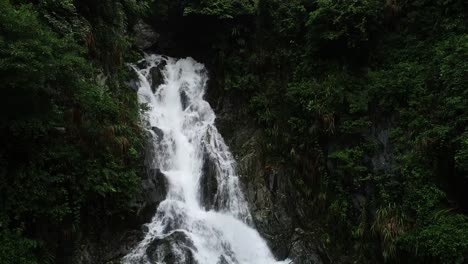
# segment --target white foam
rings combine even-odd
[[[195,260],[201,264],[217,264],[222,257],[228,264],[263,264],[282,263],[275,260],[266,243],[251,225],[252,222],[248,207],[240,188],[239,181],[234,169],[234,160],[226,144],[214,125],[215,115],[210,106],[203,98],[208,77],[204,66],[190,58],[178,60],[157,55],[149,55],[139,63],[147,63],[143,69],[133,66],[139,77],[139,88],[138,93],[140,102],[147,105],[149,109],[143,115],[143,120],[149,130],[155,126],[163,132],[162,139],[154,140],[153,148],[156,154],[153,166],[160,169],[168,180],[168,193],[165,201],[160,204],[151,223],[147,224],[148,230],[145,237],[133,251],[124,258],[124,263],[151,263],[147,255],[147,248],[156,237],[162,239],[176,232],[181,232],[191,241],[182,248],[176,245],[172,246],[172,252],[177,258],[178,264],[187,262],[183,250],[190,250]],[[206,211],[200,201],[200,180],[202,176],[204,157],[209,157],[215,166],[217,186],[215,197],[216,210]],[[151,87],[151,69],[157,68],[160,63],[166,63],[163,69],[164,83],[159,86],[153,94]],[[181,92],[185,94],[185,98],[181,98]],[[187,103],[184,110],[183,99]]]

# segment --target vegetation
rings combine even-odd
[[[82,230],[84,224],[92,221],[95,225],[128,211],[139,190],[139,175],[142,164],[139,154],[142,144],[138,123],[139,106],[135,94],[125,83],[130,76],[123,64],[122,54],[130,48],[125,32],[129,16],[139,12],[137,3],[130,1],[62,1],[46,0],[31,4],[21,1],[0,0],[0,94],[2,109],[1,113],[0,138],[2,147],[0,151],[0,193],[1,201],[0,222],[0,258],[3,263],[42,263],[63,262],[60,258]]]
[[[464,190],[468,185],[467,175],[468,63],[467,4],[462,1],[430,1],[376,0],[354,1],[326,0],[303,1],[260,0],[253,5],[255,9],[238,8],[236,13],[228,9],[232,1],[188,1],[185,14],[189,16],[193,14],[215,17],[225,26],[221,37],[212,38],[211,49],[216,56],[214,66],[219,73],[217,84],[234,98],[241,98],[240,107],[248,108],[266,134],[265,148],[273,165],[290,167],[299,191],[303,191],[313,206],[325,199],[326,206],[309,220],[326,225],[324,237],[332,237],[326,244],[331,251],[349,255],[354,263],[396,262],[413,263],[462,263],[468,251],[467,197]]]
[[[168,22],[174,14],[184,16],[195,29],[199,20],[205,32],[215,27],[216,33],[203,35],[201,46],[192,38],[189,47],[205,47],[215,76],[214,84],[219,87],[255,120],[264,133],[264,149],[271,165],[288,167],[298,191],[309,201],[314,213],[304,224],[303,229],[321,225],[324,248],[333,254],[348,256],[349,263],[461,263],[466,260],[468,249],[467,187],[468,183],[468,7],[465,0],[230,0],[144,1],[40,0],[36,1],[0,0],[0,97],[1,103],[0,148],[0,258],[8,263],[60,263],[64,246],[72,242],[88,223],[94,224],[127,212],[138,192],[142,141],[138,125],[139,106],[134,95],[124,82],[131,77],[123,64],[134,53],[128,31],[142,16],[151,15],[150,21],[167,26],[179,26]],[[190,38],[198,33],[186,29]]]

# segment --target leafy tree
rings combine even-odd
[[[61,262],[58,241],[68,241],[71,235],[80,233],[82,221],[114,216],[129,210],[138,190],[141,159],[139,155],[142,139],[138,124],[139,107],[135,93],[124,83],[130,76],[120,62],[110,63],[101,56],[94,63],[88,56],[90,47],[80,38],[86,35],[87,27],[76,29],[70,24],[56,29],[52,16],[59,21],[63,21],[58,12],[72,13],[78,21],[86,21],[78,15],[74,2],[64,1],[42,1],[37,5],[19,3],[14,5],[10,1],[0,0],[0,31],[0,89],[2,104],[0,132],[2,148],[0,152],[1,175],[0,188],[2,209],[0,215],[0,258],[8,263],[42,263]],[[119,44],[122,40],[115,36],[107,40],[97,40],[100,49],[103,42]],[[59,253],[55,260],[55,250]]]

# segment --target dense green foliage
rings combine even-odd
[[[270,166],[287,167],[296,188],[309,202],[309,218],[301,220],[302,230],[312,229],[322,237],[320,243],[330,257],[343,256],[346,263],[461,263],[466,260],[468,248],[468,198],[465,192],[468,184],[468,7],[465,0],[193,0],[181,1],[159,0],[149,1],[40,0],[36,1],[0,0],[0,99],[2,103],[0,134],[1,146],[0,153],[0,259],[6,263],[46,263],[61,262],[64,249],[86,225],[93,225],[127,211],[138,193],[141,140],[136,99],[125,83],[130,76],[123,66],[126,54],[131,54],[132,39],[128,35],[128,29],[151,9],[151,21],[165,27],[157,30],[172,31],[173,27],[187,36],[187,52],[204,47],[214,76],[213,87],[222,87],[228,97],[255,119],[264,132],[264,150]],[[171,22],[171,17],[180,15],[187,19],[188,23]]]
[[[96,225],[110,217],[114,217],[128,210],[139,189],[139,175],[143,161],[139,155],[142,143],[138,122],[139,107],[135,93],[124,83],[131,77],[123,64],[123,53],[131,47],[125,33],[127,26],[127,17],[134,17],[145,9],[143,4],[132,1],[66,1],[43,0],[33,5],[17,1],[0,0],[0,94],[2,109],[1,113],[0,138],[2,147],[0,151],[0,194],[1,200],[0,223],[0,258],[2,263],[43,263],[60,262],[70,244],[82,229],[83,223],[92,222]]]
[[[266,132],[265,148],[273,165],[290,167],[297,182],[297,190],[303,192],[317,210],[310,220],[324,224],[324,244],[333,252],[341,252],[356,263],[395,262],[420,263],[461,263],[468,250],[467,186],[468,58],[467,1],[428,1],[373,0],[357,1],[323,0],[305,1],[260,0],[251,8],[237,8],[237,13],[232,11],[233,1],[188,1],[185,13],[215,17],[224,27],[212,41],[211,47],[216,57],[215,67],[218,72],[218,85],[234,98],[240,98]],[[244,7],[246,2],[238,1],[237,5]]]
[[[188,15],[195,14],[211,16],[215,16],[221,18],[221,19],[232,18],[236,16],[247,14],[253,14],[255,10],[255,1],[251,0],[236,0],[232,1],[216,0],[215,1],[211,0],[208,1],[204,0],[198,1],[189,1],[184,8],[184,14]]]

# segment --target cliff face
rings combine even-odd
[[[217,123],[236,156],[238,172],[244,184],[244,188],[254,219],[255,225],[264,238],[268,241],[275,255],[280,259],[288,258],[295,261],[294,263],[351,263],[352,259],[346,249],[346,243],[335,245],[330,244],[327,227],[320,224],[325,217],[322,210],[324,202],[319,199],[314,199],[303,189],[313,187],[305,187],[294,179],[299,176],[295,168],[286,164],[279,164],[269,160],[263,146],[265,139],[262,130],[252,124],[250,119],[237,111],[224,100],[223,107],[219,111]],[[375,128],[366,135],[380,142],[382,149],[367,158],[372,162],[374,171],[391,170],[392,156],[392,147],[387,140],[388,128]],[[351,209],[358,213],[372,195],[374,191],[370,185],[365,191],[356,190],[352,195],[353,203]],[[327,171],[331,174],[336,173],[336,165],[328,161]],[[334,147],[331,142],[330,149]]]
[[[270,165],[262,149],[262,143],[265,139],[261,130],[253,124],[253,120],[246,116],[225,97],[217,113],[217,125],[234,154],[237,162],[237,170],[243,183],[244,191],[250,207],[256,228],[267,241],[275,256],[279,259],[289,258],[296,263],[313,264],[330,263],[331,260],[321,242],[319,232],[320,228],[310,221],[310,215],[314,213],[309,201],[307,201],[297,189],[291,174],[286,166]],[[336,258],[334,263],[338,263]]]

